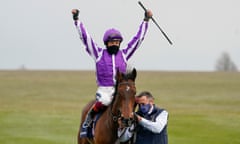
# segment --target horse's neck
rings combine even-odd
[[[112,144],[116,141],[117,137],[117,132],[118,126],[117,122],[114,122],[113,117],[111,113],[111,105],[107,107],[107,108],[100,117],[96,125],[95,130],[95,140],[94,138],[95,143],[97,143],[106,144],[104,143]]]

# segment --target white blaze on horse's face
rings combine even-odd
[[[130,87],[128,86],[126,86],[126,91],[129,91],[130,89]]]

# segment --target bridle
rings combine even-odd
[[[132,135],[130,139],[126,141],[129,143],[131,143],[135,141],[136,135],[134,134],[136,131],[137,118],[136,117],[134,114],[135,109],[135,105],[134,103],[132,113],[133,117],[127,117],[129,118],[124,117],[124,116],[120,110],[121,109],[117,109],[117,112],[115,112],[115,115],[111,107],[111,113],[112,119],[115,124],[118,124],[118,131],[117,136],[118,134],[118,141],[127,131]],[[116,96],[124,95],[127,100],[126,101],[130,100],[129,99],[129,95],[131,92],[131,88],[132,86],[135,90],[135,82],[133,81],[126,81],[118,83],[117,88],[116,86],[115,96],[114,98],[118,97]],[[120,94],[119,90],[119,86],[121,86],[122,85],[126,85],[123,91],[124,93],[125,94]],[[135,93],[134,95],[134,101],[135,99]],[[114,102],[116,100],[115,98]]]
[[[132,126],[132,123],[133,125],[136,121],[135,117],[125,118],[122,114],[120,110],[118,108],[117,114],[114,114],[114,112],[112,112],[112,107],[111,110],[111,115],[114,122],[119,122],[119,119],[121,123],[124,127],[128,127]],[[122,82],[118,83],[118,86],[122,85],[126,85],[126,87],[124,91],[125,93],[128,93],[132,85],[133,86],[135,87],[135,82],[131,81],[124,81],[126,82]],[[116,93],[115,97],[116,96],[120,95],[118,91],[118,89],[116,89]],[[132,113],[134,117],[134,110]],[[129,94],[125,94],[127,95]]]

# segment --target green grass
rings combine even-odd
[[[93,100],[96,88],[94,71],[0,71],[0,144],[7,144],[73,144],[77,143],[76,137],[80,121],[82,107],[92,98]],[[155,72],[139,71],[136,82],[138,92],[145,90],[151,91],[155,97],[155,103],[160,107],[167,109],[169,113],[168,131],[170,144],[236,144],[240,143],[240,73],[193,72]]]

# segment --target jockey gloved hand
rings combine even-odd
[[[152,10],[147,10],[146,12],[145,10],[144,17],[144,21],[149,21],[150,18],[152,18],[152,14],[153,15],[151,11]]]
[[[73,9],[72,12],[73,16],[73,20],[78,20],[79,12],[79,10],[77,9]]]

